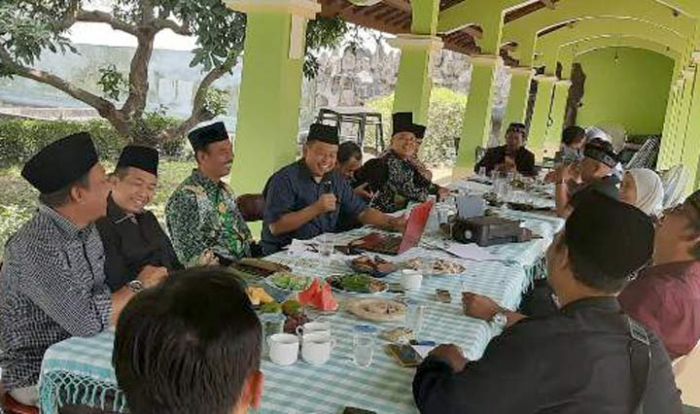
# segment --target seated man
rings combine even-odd
[[[422,413],[636,413],[642,405],[644,413],[681,414],[680,394],[676,388],[669,358],[658,338],[623,313],[615,297],[635,272],[649,260],[653,250],[654,228],[650,218],[635,208],[594,192],[585,198],[568,219],[564,231],[556,239],[547,254],[549,280],[562,306],[558,313],[547,317],[529,319],[501,308],[488,298],[468,293],[464,294],[465,312],[470,316],[492,322],[495,327],[505,328],[503,333],[492,340],[479,362],[468,362],[459,348],[453,345],[442,345],[431,352],[418,369],[413,385],[415,400]],[[625,252],[617,255],[610,252]]]
[[[118,322],[114,347],[113,362],[119,386],[124,392],[131,414],[211,414],[215,413],[246,414],[249,408],[258,409],[261,402],[264,378],[260,369],[262,341],[261,324],[240,281],[222,268],[197,268],[179,272],[160,286],[137,296],[124,310]]]
[[[103,168],[98,162],[98,156],[89,133],[81,133],[66,137],[47,146],[26,163],[21,175],[40,192],[38,212],[5,244],[5,261],[0,272],[0,363],[4,388],[19,402],[26,405],[37,405],[37,386],[43,355],[49,346],[73,336],[91,336],[103,331],[113,323],[127,302],[138,290],[158,284],[162,275],[150,269],[143,269],[136,282],[111,294],[105,282],[103,245],[93,222],[106,214],[109,185]]]
[[[340,214],[354,216],[363,224],[368,224],[390,230],[402,231],[405,226],[405,219],[391,217],[367,206],[353,191],[348,182],[334,169],[338,148],[338,131],[336,127],[319,124],[312,124],[304,149],[304,157],[276,172],[267,183],[264,193],[266,199],[265,206],[262,240],[263,253],[267,255],[278,251],[289,244],[292,239],[310,239],[324,233],[337,231]]]
[[[634,318],[655,332],[662,339],[669,354],[672,359],[688,354],[700,340],[700,191],[693,193],[681,206],[667,212],[657,226],[653,259],[653,266],[646,268],[623,291],[618,298],[623,309]]]
[[[153,199],[158,181],[158,151],[152,148],[131,145],[123,149],[112,177],[113,188],[108,199],[107,215],[96,222],[105,249],[105,270],[106,282],[112,292],[117,291],[138,277],[139,273],[148,266],[155,268],[165,276],[168,272],[182,268],[175,253],[169,238],[162,229],[154,214],[144,209]]]
[[[376,165],[367,163],[365,170],[372,168],[386,169],[383,175],[387,178],[380,186],[370,204],[374,208],[387,213],[391,213],[406,208],[409,201],[424,202],[430,194],[437,194],[442,198],[448,195],[449,191],[432,183],[430,178],[432,175],[417,158],[418,146],[425,133],[425,126],[413,123],[413,113],[395,113],[393,117],[393,134],[390,148],[381,158],[383,164]],[[375,171],[362,171],[359,176],[378,175]]]
[[[619,187],[620,181],[615,172],[615,167],[619,163],[611,143],[600,140],[594,140],[585,145],[584,158],[580,163],[563,167],[558,171],[555,178],[556,186],[555,195],[556,211],[559,216],[565,218],[570,215],[577,203],[578,199],[589,192],[596,191],[615,199],[619,199]],[[572,188],[577,180],[580,184],[577,189]]]
[[[566,165],[576,163],[583,159],[583,151],[586,141],[586,132],[583,128],[573,125],[563,129],[560,150],[556,155],[556,163],[562,165]]]
[[[493,170],[506,173],[511,172],[517,172],[525,176],[534,176],[538,174],[535,165],[535,158],[534,154],[525,148],[525,142],[527,138],[527,133],[525,125],[521,123],[513,123],[508,126],[505,137],[506,141],[506,145],[488,149],[482,158],[475,167],[474,171],[478,173],[484,167],[488,176]]]
[[[235,194],[221,179],[229,175],[234,158],[232,144],[223,123],[218,122],[194,130],[188,134],[188,138],[194,150],[198,168],[179,186],[171,196],[166,206],[166,220],[173,244],[180,260],[186,266],[211,263],[213,256],[220,265],[228,265],[245,257],[251,256],[252,235],[237,206]]]

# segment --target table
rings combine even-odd
[[[341,310],[329,318],[338,346],[334,349],[331,361],[320,367],[313,367],[300,360],[291,367],[280,367],[263,358],[262,369],[266,376],[265,395],[260,413],[324,413],[339,414],[344,406],[353,406],[383,413],[417,413],[411,387],[414,370],[398,366],[383,350],[383,342],[377,337],[373,365],[365,369],[355,366],[352,361],[352,328],[358,324],[368,324]],[[462,315],[460,299],[462,288],[491,297],[501,305],[516,310],[523,292],[531,281],[526,268],[535,265],[554,236],[562,227],[563,221],[515,211],[505,211],[505,215],[522,220],[525,226],[542,235],[543,239],[515,245],[488,247],[503,260],[484,262],[461,261],[442,251],[430,249],[431,236],[424,237],[425,243],[392,260],[403,261],[416,257],[444,258],[463,263],[467,269],[462,276],[431,276],[426,278],[420,291],[410,294],[410,298],[427,306],[424,328],[418,337],[442,343],[455,343],[462,347],[470,361],[479,359],[493,336],[499,333],[491,324]],[[58,404],[77,403],[120,412],[126,411],[123,395],[118,391],[111,363],[113,332],[109,331],[91,338],[72,338],[54,345],[47,350],[43,361],[40,385],[43,413],[55,414]],[[334,273],[350,272],[342,257],[334,257],[324,264],[309,254],[291,256],[281,251],[267,259],[290,265],[295,272],[306,275],[324,277]],[[337,243],[344,243],[366,234],[369,230],[364,228],[332,236]],[[436,288],[447,289],[452,293],[454,303],[446,304],[435,301],[434,294]],[[394,327],[400,324],[374,324],[381,330]],[[398,282],[399,275],[393,273],[385,279],[390,282]],[[345,298],[338,294],[341,301]]]

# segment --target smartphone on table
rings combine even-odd
[[[417,367],[422,362],[422,358],[411,345],[405,344],[388,344],[386,347],[387,351],[401,366],[406,367]]]

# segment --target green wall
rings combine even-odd
[[[641,49],[623,48],[608,48],[594,51],[581,56],[578,60],[582,65],[586,78],[583,105],[579,111],[577,122],[581,126],[622,124],[630,135],[661,134],[674,64],[671,59],[662,55]],[[618,63],[614,64],[616,52],[618,56]]]

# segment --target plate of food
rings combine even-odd
[[[443,259],[429,259],[415,258],[406,262],[404,265],[407,268],[422,272],[428,273],[430,275],[458,275],[463,273],[466,271],[466,267],[458,263]]]
[[[342,292],[351,293],[364,293],[369,294],[382,293],[388,290],[388,285],[387,283],[372,277],[366,274],[356,273],[357,274],[337,275],[333,275],[326,278],[326,282],[330,284],[332,288]]]
[[[289,272],[278,272],[273,274],[266,279],[266,282],[279,289],[290,291],[302,291],[308,288],[314,280],[310,277],[296,275]]]
[[[352,314],[361,319],[377,322],[401,322],[405,320],[407,307],[405,304],[393,300],[376,298],[360,298],[350,300],[346,302],[346,309]]]
[[[369,256],[361,256],[354,259],[349,262],[349,266],[356,272],[369,274],[377,278],[382,278],[397,270],[397,266],[393,263],[385,260],[378,256],[371,257]]]

